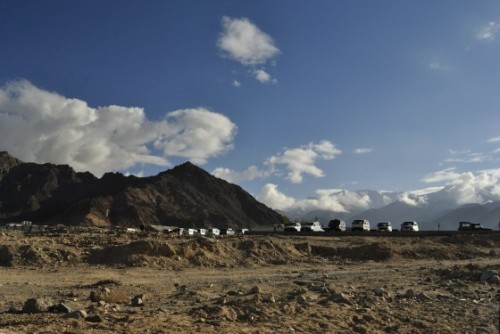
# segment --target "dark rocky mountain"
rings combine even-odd
[[[24,163],[2,151],[0,155],[0,223],[30,220],[36,223],[105,226],[115,225],[126,226],[137,226],[141,224],[170,225],[185,227],[250,227],[283,223],[285,218],[263,204],[257,201],[240,187],[213,176],[202,169],[188,162],[154,176],[142,178],[114,173],[107,173],[100,179],[87,172],[83,173],[75,172],[70,166],[64,165]]]

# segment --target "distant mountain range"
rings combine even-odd
[[[417,221],[423,230],[457,230],[459,221],[471,221],[481,223],[486,227],[498,229],[500,220],[500,201],[495,201],[494,189],[487,190],[475,197],[481,199],[481,203],[460,204],[450,195],[461,194],[462,189],[453,186],[435,189],[431,191],[407,193],[381,192],[369,190],[353,191],[339,189],[330,193],[328,199],[338,210],[321,209],[309,210],[297,209],[279,213],[262,204],[240,187],[213,176],[202,169],[188,162],[154,176],[146,177],[125,176],[118,173],[107,173],[100,179],[88,172],[82,173],[75,172],[70,166],[64,165],[25,163],[5,152],[0,152],[0,223],[28,220],[46,224],[84,224],[96,226],[108,226],[112,225],[135,226],[142,224],[172,225],[186,227],[244,227],[271,226],[282,223],[289,219],[318,220],[325,225],[332,219],[339,218],[349,223],[354,219],[369,219],[373,228],[377,222],[391,221],[395,228],[399,228],[401,223],[408,220]]]
[[[489,201],[485,203],[472,203],[459,205],[450,200],[446,193],[450,190],[446,188],[437,191],[424,194],[416,194],[370,191],[372,190],[352,191],[343,190],[331,195],[337,203],[341,204],[343,211],[324,210],[312,210],[308,211],[294,210],[285,211],[285,214],[291,219],[319,220],[325,226],[329,220],[336,218],[344,220],[349,226],[351,221],[355,219],[368,219],[374,228],[376,223],[389,220],[395,228],[400,228],[400,224],[405,221],[418,221],[421,230],[457,230],[459,221],[471,221],[480,223],[486,227],[498,229],[500,220],[500,201]]]
[[[185,227],[243,227],[250,228],[254,226],[279,224],[284,222],[286,218],[259,202],[240,187],[213,176],[202,169],[188,162],[154,176],[146,177],[125,176],[118,173],[107,173],[100,179],[88,172],[82,173],[75,172],[70,166],[64,165],[25,163],[13,157],[6,152],[0,152],[0,223],[17,222],[24,220],[29,220],[39,224],[53,224],[109,226],[170,225]]]

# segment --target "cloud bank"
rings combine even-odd
[[[262,83],[275,83],[277,79],[273,79],[264,67],[267,62],[279,54],[280,52],[272,37],[261,30],[247,18],[237,18],[223,17],[221,22],[222,26],[222,30],[217,41],[217,45],[222,52],[222,56],[236,61],[246,67],[251,68],[250,72],[255,79]]]
[[[351,191],[343,189],[318,189],[313,196],[308,198],[294,198],[280,191],[277,185],[270,183],[265,185],[256,197],[260,201],[272,208],[291,213],[305,213],[311,211],[322,210],[340,213],[359,213],[369,209],[379,208],[396,201],[404,203],[411,206],[422,207],[437,205],[442,210],[470,203],[478,203],[482,204],[493,201],[500,201],[500,169],[496,169],[459,173],[453,167],[426,176],[423,181],[427,183],[445,183],[445,186],[438,186],[412,191],[399,192],[359,191]]]
[[[174,156],[186,158],[198,163],[202,163],[231,149],[237,127],[224,115],[201,108],[179,110],[166,114],[165,118],[157,122],[148,120],[143,109],[136,107],[126,107],[113,105],[94,108],[89,106],[86,102],[78,99],[65,97],[39,88],[27,81],[22,80],[9,83],[0,88],[0,130],[2,134],[1,149],[6,150],[21,160],[42,163],[49,162],[70,165],[78,171],[89,171],[99,176],[108,171],[125,170],[138,164],[164,166],[170,166],[169,158]]]

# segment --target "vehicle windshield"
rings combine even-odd
[[[379,223],[379,226],[383,227],[384,226],[388,226],[388,223]]]

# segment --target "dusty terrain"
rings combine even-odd
[[[238,236],[211,238],[158,235],[133,235],[103,230],[95,231],[80,231],[51,236],[26,236],[13,232],[0,232],[0,333],[331,333],[499,333],[500,291],[500,233],[484,235],[460,235],[444,237],[384,237],[362,236],[337,237],[273,236]]]

